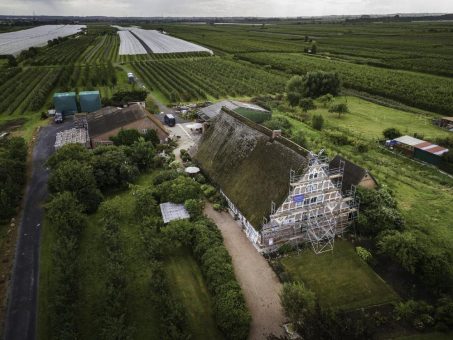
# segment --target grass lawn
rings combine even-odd
[[[453,180],[437,171],[434,167],[417,163],[405,157],[393,154],[370,143],[368,153],[358,153],[352,145],[340,146],[333,145],[323,133],[313,129],[308,125],[299,121],[289,118],[295,130],[301,130],[305,135],[310,147],[315,151],[325,149],[328,155],[332,157],[337,154],[341,154],[351,161],[369,170],[377,179],[379,184],[389,186],[394,192],[400,207],[410,227],[417,228],[423,231],[432,237],[433,241],[442,245],[447,249],[453,249],[453,230],[451,222],[453,218],[453,210],[449,208],[453,198]],[[338,118],[330,117],[326,119],[328,125],[333,124]],[[377,105],[369,103],[372,108]],[[352,131],[350,135],[354,135]]]
[[[380,105],[352,96],[337,97],[334,103],[347,103],[350,112],[338,118],[338,114],[328,112],[328,109],[318,104],[318,109],[309,112],[323,115],[327,122],[327,127],[333,127],[337,126],[346,128],[357,134],[362,134],[363,138],[383,138],[382,132],[387,128],[394,127],[404,134],[412,135],[416,132],[423,135],[428,139],[433,139],[437,137],[442,137],[449,136],[451,133],[432,124],[432,119],[439,116],[434,114],[430,115],[423,115],[391,108]]]
[[[194,339],[223,339],[222,335],[218,330],[213,317],[212,305],[209,293],[205,284],[199,267],[188,249],[180,247],[175,249],[166,262],[166,268],[171,287],[175,295],[180,298],[186,309],[190,329]]]
[[[395,301],[399,299],[398,295],[364,262],[357,255],[354,248],[349,242],[342,240],[336,240],[334,251],[317,255],[310,249],[305,249],[300,255],[293,255],[283,258],[281,261],[287,272],[290,273],[293,279],[305,283],[307,287],[314,291],[317,295],[322,305],[341,308],[348,310],[363,307],[387,303]]]
[[[151,292],[150,283],[152,279],[149,267],[149,261],[145,253],[139,225],[135,222],[133,214],[133,197],[131,192],[127,190],[118,193],[109,195],[105,201],[113,201],[120,210],[121,218],[121,229],[120,234],[122,247],[124,251],[125,265],[129,279],[127,286],[127,314],[129,322],[133,329],[132,339],[161,339],[160,332],[160,319],[151,301]],[[100,324],[96,321],[103,312],[106,256],[102,242],[102,226],[99,212],[89,216],[88,226],[83,232],[80,249],[80,278],[79,283],[78,326],[81,339],[100,339]],[[178,249],[173,254],[169,255],[167,272],[175,294],[181,294],[182,301],[188,313],[190,329],[196,339],[221,339],[213,317],[210,297],[201,275],[200,269],[188,250]],[[38,296],[38,339],[48,339],[51,325],[47,312],[52,291],[52,251],[51,247],[54,242],[55,236],[48,224],[44,223],[42,239],[40,263],[40,278]],[[153,178],[154,174],[148,174],[140,177],[136,184],[141,185],[149,185]]]

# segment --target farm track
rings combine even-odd
[[[204,210],[205,214],[214,221],[219,228],[224,239],[224,243],[232,259],[235,275],[240,285],[252,317],[251,330],[250,329],[249,339],[254,340],[260,340],[265,339],[267,335],[273,334],[277,336],[283,336],[283,331],[282,326],[285,320],[279,296],[282,287],[277,277],[264,258],[257,251],[247,238],[231,215],[225,212],[220,213],[215,211],[209,203]]]

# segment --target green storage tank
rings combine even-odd
[[[233,110],[233,111],[240,115],[260,124],[272,118],[272,114],[270,111],[264,110],[256,110],[252,108],[240,107],[237,108]]]
[[[98,110],[101,109],[101,104],[100,95],[99,91],[83,91],[79,93],[79,95],[81,112],[93,112]]]
[[[69,115],[74,114],[78,112],[76,98],[76,93],[74,92],[66,92],[64,93],[55,93],[53,96],[53,102],[56,112],[62,113],[64,115]]]

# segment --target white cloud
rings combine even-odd
[[[0,0],[0,14],[30,15],[34,13],[42,15],[95,15],[118,16],[306,16],[348,14],[378,14],[423,12],[424,13],[453,12],[453,0],[447,0],[329,0],[251,0],[247,1],[239,0],[14,0]]]

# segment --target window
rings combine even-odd
[[[310,204],[312,204],[316,203],[317,199],[317,197],[312,197],[310,201]]]

